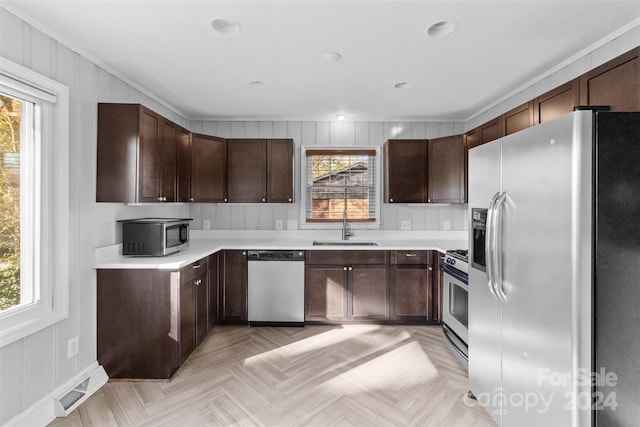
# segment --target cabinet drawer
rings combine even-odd
[[[387,251],[381,250],[323,250],[319,251],[306,251],[306,264],[314,265],[355,265],[378,264],[386,264],[387,256]]]
[[[391,252],[391,264],[417,264],[428,265],[432,264],[432,251],[420,250],[395,250]]]
[[[201,274],[201,272],[208,269],[208,258],[206,257],[184,267],[180,271],[180,283],[183,284],[190,281],[194,279]]]

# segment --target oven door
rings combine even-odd
[[[445,337],[454,348],[454,350],[466,359],[467,357],[467,346],[469,342],[469,331],[468,327],[469,317],[469,282],[468,275],[446,265],[443,268],[442,278],[443,280],[443,306],[442,321],[445,325]]]

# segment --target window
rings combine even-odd
[[[69,261],[68,238],[69,207],[68,200],[68,88],[4,58],[0,58],[0,290],[0,347],[9,344],[67,317],[68,308],[68,267]]]
[[[326,149],[305,149],[303,155],[305,162],[303,177],[305,189],[304,200],[305,212],[304,219],[305,224],[342,222],[344,214],[350,222],[354,222],[378,224],[378,204],[377,149],[351,149],[347,148],[335,149]]]

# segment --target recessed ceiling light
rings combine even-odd
[[[452,21],[442,21],[432,24],[427,30],[427,34],[432,37],[443,37],[448,35],[454,32],[457,28],[457,24]]]
[[[265,82],[255,80],[253,81],[251,81],[247,84],[251,87],[256,88],[263,88],[267,86]]]
[[[337,116],[338,120],[343,121],[346,119],[346,114],[342,113],[338,113],[337,115],[336,113],[336,118]]]
[[[408,82],[398,82],[394,84],[393,87],[398,90],[405,90],[410,89],[413,85],[412,83]]]
[[[241,28],[239,23],[237,21],[228,19],[214,19],[211,24],[214,30],[219,33],[227,35],[234,35],[239,33]]]
[[[340,53],[336,52],[327,52],[322,55],[322,59],[326,62],[334,62],[339,61],[342,59],[342,55]]]

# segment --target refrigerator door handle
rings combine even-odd
[[[493,243],[494,235],[494,221],[496,201],[500,195],[498,191],[492,198],[487,211],[486,228],[485,253],[486,267],[486,271],[488,278],[487,284],[492,295],[499,300],[499,296],[496,294],[493,267],[494,267],[493,262],[494,255],[493,254],[494,247]]]
[[[500,301],[506,302],[506,295],[502,286],[503,282],[502,278],[503,262],[503,212],[505,203],[507,196],[506,192],[502,192],[495,202],[493,220],[494,220],[493,229],[495,235],[493,239],[493,251],[494,251],[492,259],[495,264],[492,268],[492,274],[494,278],[494,285],[495,293]]]

